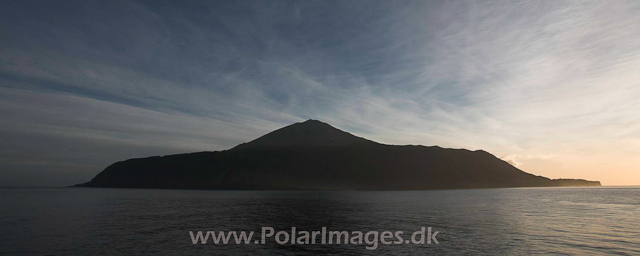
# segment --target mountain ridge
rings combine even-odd
[[[271,148],[305,146],[343,146],[362,143],[381,144],[376,142],[360,137],[354,135],[336,128],[327,123],[312,119],[306,121],[295,123],[291,125],[275,130],[249,142],[240,144],[230,149],[233,150],[244,149]]]
[[[356,136],[320,121],[311,119],[275,130],[249,142],[241,144],[228,150],[192,153],[155,157],[131,159],[114,163],[86,183],[74,185],[80,187],[166,188],[193,189],[251,189],[262,190],[285,189],[339,190],[411,190],[477,188],[571,186],[600,186],[600,182],[568,179],[553,180],[527,173],[483,150],[451,149],[434,146],[410,145],[387,145]]]

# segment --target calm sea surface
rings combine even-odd
[[[640,255],[640,187],[603,187],[599,188],[543,188],[386,192],[262,191],[209,191],[75,188],[0,188],[0,254],[17,255],[97,255],[166,254],[171,255],[216,254],[235,255],[269,254],[286,255],[327,254],[359,255],[363,254],[454,255],[519,255],[542,254],[593,255],[607,254]],[[254,238],[259,238],[261,227],[272,227],[276,230],[290,230],[293,225],[299,230],[319,230],[323,227],[339,231],[403,231],[406,240],[421,227],[432,227],[440,244],[379,244],[376,250],[365,250],[366,244],[280,245],[271,238],[264,244],[235,245],[193,244],[188,231],[224,231],[239,230],[256,231]]]

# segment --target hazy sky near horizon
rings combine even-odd
[[[188,152],[223,150],[294,122],[315,118],[357,135],[388,144],[416,144],[486,150],[528,172],[553,178],[581,178],[601,181],[605,185],[640,185],[640,1],[195,1],[82,1],[0,1],[0,186],[57,186],[86,182],[111,163],[130,158]]]

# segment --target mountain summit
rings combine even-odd
[[[328,146],[343,146],[359,144],[377,144],[377,143],[351,134],[347,132],[338,129],[326,123],[317,120],[309,119],[308,121],[293,124],[274,131],[247,143],[243,143],[233,148],[234,150],[243,149],[270,149],[290,147],[305,147]]]
[[[408,190],[554,186],[599,186],[600,182],[568,179],[553,180],[524,172],[487,152],[422,146],[391,146],[368,140],[337,129],[330,125],[316,120],[308,120],[284,127],[249,142],[241,144],[229,150],[132,159],[112,164],[87,183],[75,185],[81,187],[156,188],[194,189],[254,189],[261,190],[286,189],[341,190]]]

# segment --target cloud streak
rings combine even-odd
[[[71,1],[65,4],[23,1],[2,3],[0,17],[0,97],[3,138],[0,165],[7,184],[41,184],[19,173],[23,166],[46,175],[47,164],[88,174],[71,176],[54,184],[81,182],[114,161],[139,156],[228,148],[282,126],[309,118],[320,119],[362,136],[390,144],[420,144],[486,150],[516,162],[523,170],[552,177],[581,177],[601,180],[606,184],[640,184],[640,175],[630,175],[640,164],[629,159],[640,152],[638,111],[640,104],[640,4],[635,2],[573,1],[460,2],[442,1],[338,1],[329,3],[280,1],[242,1],[233,3],[136,1]],[[555,158],[523,157],[543,155],[559,155]],[[65,150],[58,150],[59,145],[74,145]]]

